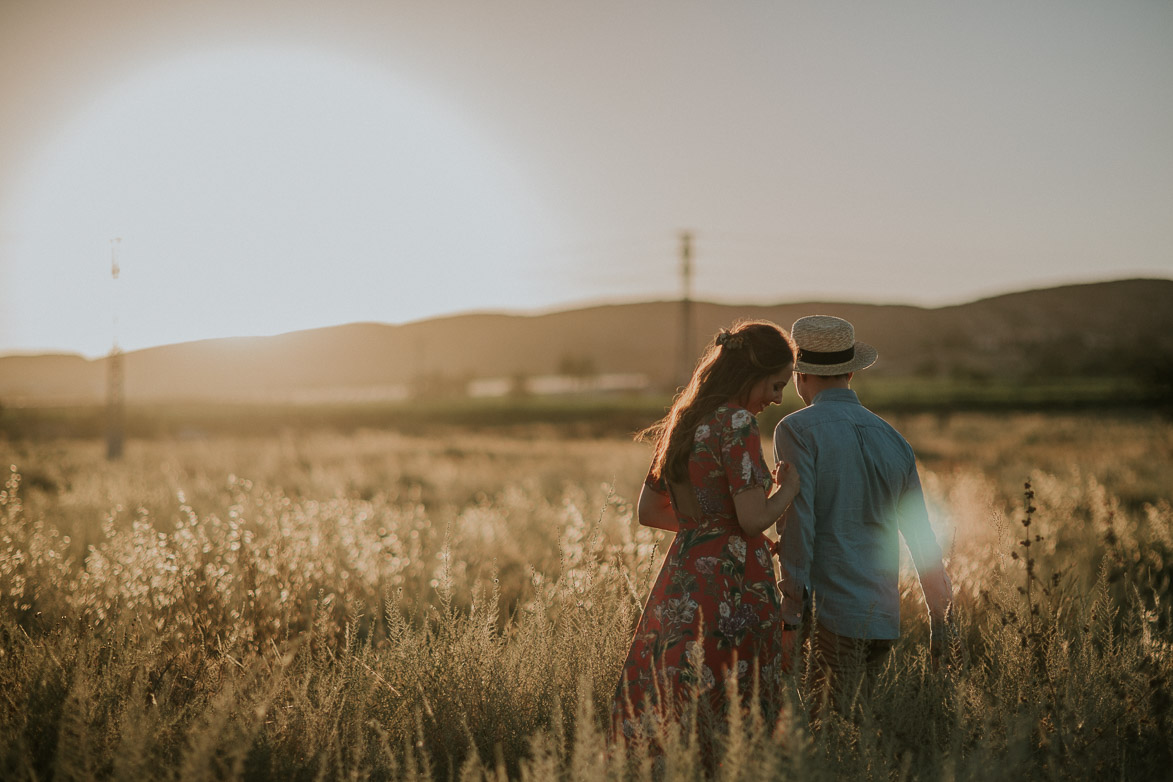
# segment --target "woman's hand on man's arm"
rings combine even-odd
[[[798,493],[799,483],[797,471],[789,465],[781,465],[775,469],[775,477],[779,485],[775,492],[767,496],[765,490],[759,487],[750,488],[740,492],[734,496],[734,503],[739,525],[748,536],[760,534],[779,521]]]

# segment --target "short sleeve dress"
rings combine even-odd
[[[688,489],[648,478],[647,487],[669,497],[680,524],[642,613],[619,680],[612,707],[613,725],[626,736],[652,735],[656,721],[675,717],[681,707],[695,697],[719,719],[728,709],[724,681],[732,672],[743,700],[753,691],[755,674],[763,706],[772,711],[779,698],[782,673],[789,670],[788,648],[784,645],[782,617],[768,538],[761,534],[747,536],[738,524],[733,497],[754,486],[769,491],[773,481],[763,458],[756,418],[746,409],[724,404],[696,428],[688,473],[696,503],[681,502],[673,493]]]

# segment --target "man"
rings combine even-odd
[[[813,604],[816,626],[810,638],[819,668],[813,673],[819,690],[861,664],[868,680],[878,671],[899,633],[899,538],[902,534],[917,570],[930,616],[934,662],[943,642],[947,610],[951,600],[951,583],[943,567],[941,551],[931,529],[912,448],[892,426],[862,406],[850,385],[854,372],[870,367],[877,359],[876,348],[855,340],[853,326],[847,320],[818,314],[796,320],[791,331],[798,350],[795,372],[796,389],[807,406],[783,418],[774,433],[775,459],[789,463],[799,472],[801,490],[778,527],[783,619],[797,626]]]

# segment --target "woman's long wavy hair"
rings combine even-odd
[[[688,480],[688,460],[697,426],[721,405],[731,400],[743,399],[757,382],[792,365],[795,359],[793,344],[787,332],[772,322],[758,320],[737,322],[728,330],[722,329],[708,346],[696,365],[689,383],[676,397],[666,417],[636,435],[639,440],[651,440],[656,444],[651,473],[653,478],[665,477],[668,481],[683,482]]]

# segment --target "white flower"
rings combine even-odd
[[[742,479],[745,483],[749,483],[753,480],[754,466],[753,461],[749,453],[745,451],[742,458]]]
[[[714,573],[720,562],[719,557],[701,557],[696,560],[695,566],[698,573],[708,575]]]
[[[725,617],[729,617],[731,614],[731,610],[728,604],[724,602],[719,604],[719,612],[720,616]]]
[[[746,410],[740,409],[735,411],[731,419],[731,423],[733,427],[740,428],[748,426],[751,418],[750,413]]]
[[[728,547],[739,562],[744,562],[747,551],[747,545],[745,539],[738,537],[731,537],[729,541]]]
[[[695,433],[694,440],[698,442],[702,441],[710,437],[711,431],[709,425],[702,425],[697,427]]]
[[[759,563],[764,567],[770,567],[770,556],[766,549],[760,547],[755,550],[755,555]]]

